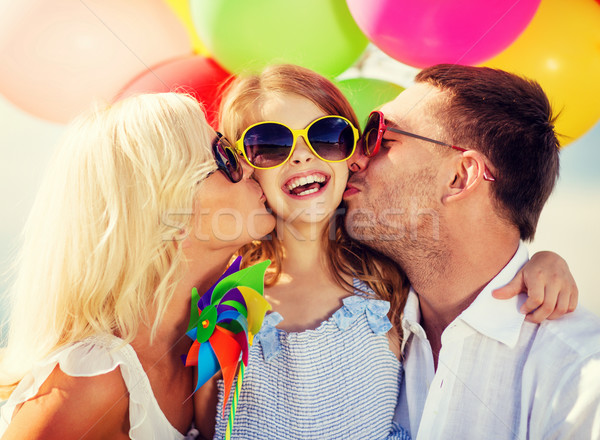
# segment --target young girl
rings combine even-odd
[[[235,239],[222,240],[210,230],[231,228],[231,216],[219,215],[223,209],[236,210],[245,218],[256,212],[251,229],[262,236],[273,229],[275,221],[265,210],[263,192],[251,177],[251,167],[229,166],[198,103],[192,98],[174,93],[136,96],[83,116],[71,124],[43,182],[27,224],[17,283],[15,287],[8,345],[0,357],[0,398],[11,397],[1,408],[0,435],[4,439],[183,439],[194,419],[193,399],[187,399],[195,388],[193,369],[184,367],[179,356],[188,350],[191,342],[184,335],[189,317],[191,287],[208,288],[225,268],[235,250],[252,240],[247,225],[237,225],[240,233]]]
[[[278,224],[271,237],[246,247],[241,251],[247,264],[268,258],[274,261],[268,274],[265,296],[274,307],[252,347],[236,414],[232,438],[255,439],[349,439],[407,439],[406,433],[392,422],[402,375],[400,356],[400,318],[408,286],[402,271],[388,259],[350,240],[343,227],[343,196],[348,176],[347,159],[353,154],[358,136],[358,123],[349,103],[330,81],[304,68],[285,65],[270,67],[258,76],[243,77],[236,80],[224,98],[221,117],[223,133],[237,145],[247,161],[256,168],[255,177],[261,185]],[[215,438],[223,438],[227,419],[218,410]],[[219,404],[224,398],[220,387]]]

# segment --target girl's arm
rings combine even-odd
[[[528,263],[521,269],[510,283],[503,287],[494,291],[493,296],[499,299],[508,299],[522,292],[527,292],[528,298],[521,308],[521,312],[527,315],[526,321],[539,323],[546,319],[555,319],[575,310],[578,300],[578,288],[565,260],[554,252],[544,251],[534,254]]]

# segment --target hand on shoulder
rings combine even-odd
[[[105,374],[89,377],[73,377],[63,373],[57,365],[46,381],[42,385],[36,395],[16,408],[11,421],[2,440],[17,439],[92,439],[109,438],[114,439],[128,439],[129,421],[128,414],[129,398],[127,389],[119,368]]]
[[[493,296],[499,299],[507,299],[523,292],[527,292],[528,298],[521,308],[521,312],[527,315],[525,319],[530,322],[539,323],[547,319],[556,319],[575,310],[578,302],[578,288],[565,260],[554,252],[545,251],[534,254],[517,274],[513,280],[505,286],[494,291]]]

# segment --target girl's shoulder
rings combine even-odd
[[[390,307],[390,303],[376,298],[375,293],[366,283],[357,279],[353,279],[354,294],[343,299],[343,306],[334,313],[332,317],[338,327],[342,330],[347,330],[357,320],[363,317],[366,321],[370,330],[377,335],[385,335],[392,327],[388,314]]]
[[[387,332],[393,327],[387,315],[389,310],[389,302],[376,299],[372,290],[360,280],[354,280],[354,294],[343,298],[342,305],[317,327],[299,332],[290,332],[277,328],[278,324],[283,321],[283,317],[277,312],[270,313],[265,317],[262,328],[256,336],[256,342],[260,345],[264,360],[268,362],[282,351],[290,351],[291,357],[296,347],[311,347],[312,354],[322,351],[342,350],[347,348],[351,345],[387,344]]]

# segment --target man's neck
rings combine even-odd
[[[438,258],[444,261],[420,261],[423,265],[430,266],[420,270],[416,265],[407,269],[413,289],[418,293],[421,311],[421,322],[429,340],[434,354],[434,359],[437,367],[437,355],[441,347],[441,336],[446,327],[472,303],[483,289],[504,267],[511,260],[519,246],[519,237],[516,235],[512,237],[504,236],[503,239],[490,237],[481,242],[475,243],[469,240],[458,240],[448,247],[451,251],[440,254]],[[445,268],[442,270],[428,270],[441,267]]]

